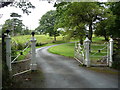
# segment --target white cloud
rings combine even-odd
[[[19,14],[23,16],[19,19],[22,19],[24,24],[30,28],[31,29],[35,29],[39,24],[39,20],[42,16],[43,15],[48,11],[51,10],[55,10],[55,8],[54,8],[52,3],[48,3],[47,1],[34,0],[30,0],[28,1],[32,1],[31,2],[36,8],[35,9],[31,9],[31,11],[30,15],[24,14],[23,14],[22,10],[18,8],[12,7],[8,6],[10,7],[5,7],[0,9],[0,14],[3,14],[2,18],[0,18],[0,24],[4,24],[5,20],[9,19],[10,17],[10,13],[14,12]]]

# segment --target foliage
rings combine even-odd
[[[14,0],[10,2],[0,2],[0,8],[4,8],[4,7],[9,5],[13,7],[20,8],[22,8],[20,9],[24,12],[22,13],[26,13],[28,15],[32,12],[28,9],[32,9],[30,8],[34,9],[36,7],[34,6],[33,6],[31,2],[18,2]]]
[[[89,28],[89,37],[91,41],[92,39],[93,29],[92,27],[94,26],[94,22],[97,20],[102,20],[104,8],[103,7],[99,7],[101,6],[97,4],[99,3],[87,2],[89,3],[81,2],[65,3],[61,2],[63,3],[60,3],[56,5],[57,9],[57,14],[58,12],[57,18],[59,18],[56,25],[57,28],[66,28],[67,26],[68,30],[66,31],[70,32],[70,36],[71,34],[73,38],[74,34],[73,36],[71,33],[76,32],[75,36],[77,37],[80,38],[81,42],[82,40],[82,39],[86,32],[87,33],[86,29],[85,31],[87,25]],[[73,31],[70,31],[71,30]]]
[[[39,28],[39,31],[45,33],[45,34],[49,33],[49,36],[54,36],[54,41],[56,41],[56,36],[59,36],[59,31],[56,31],[58,30],[54,28],[55,23],[56,19],[56,11],[52,10],[50,11],[49,11],[45,14],[44,14],[40,20],[39,24],[41,25],[35,30],[38,30]]]
[[[20,17],[22,16],[17,13],[11,13],[10,17]]]
[[[98,23],[97,22],[95,33],[97,36],[104,36],[105,40],[109,41],[108,40],[108,37],[113,34],[111,33],[112,31],[112,30],[111,26],[115,26],[115,16],[111,14],[108,15],[110,16],[106,17],[108,18],[104,20]]]
[[[10,32],[14,36],[19,34],[22,34],[22,32],[24,32],[25,31],[23,27],[24,27],[24,24],[22,23],[22,20],[19,19],[18,18],[8,19],[5,21],[5,24],[2,26],[2,32],[5,32],[7,29],[10,30],[11,32]],[[24,31],[23,31],[24,30]]]
[[[120,9],[120,2],[113,2],[115,3],[110,3],[110,8],[113,13],[113,15],[117,16],[115,18],[115,25],[113,26],[111,26],[111,30],[112,28],[111,32],[114,38],[115,36],[115,38],[118,37],[120,38],[120,24],[119,26],[120,18],[120,11],[119,13]]]

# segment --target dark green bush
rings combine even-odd
[[[20,43],[18,43],[17,48],[17,50],[23,50],[25,47],[25,45]]]

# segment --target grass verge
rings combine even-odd
[[[61,55],[69,57],[74,57],[74,43],[66,43],[68,44],[64,44],[57,46],[52,47],[48,49],[49,52],[55,54]]]

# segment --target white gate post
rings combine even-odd
[[[11,66],[11,38],[9,34],[10,31],[8,30],[6,30],[7,34],[6,41],[6,61],[9,71],[13,70],[12,69]]]
[[[31,55],[32,53],[31,58],[31,62],[30,66],[31,70],[36,70],[37,69],[36,58],[36,48],[35,50],[36,44],[36,40],[34,36],[35,33],[34,32],[30,33],[32,34],[31,43]]]
[[[109,43],[107,43],[107,66],[109,66]]]
[[[84,41],[85,55],[85,65],[88,67],[90,67],[90,63],[89,52],[89,48],[90,40],[88,39],[88,35],[86,35],[86,39]]]
[[[109,63],[109,67],[113,66],[112,65],[113,59],[112,61],[113,51],[113,41],[112,37],[109,41],[110,45],[110,52]]]

